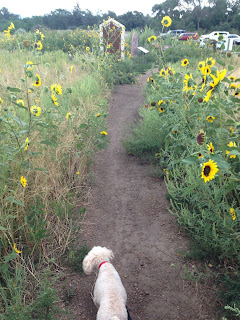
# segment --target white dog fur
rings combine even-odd
[[[97,316],[97,320],[128,320],[127,308],[126,307],[127,295],[120,278],[119,274],[110,262],[114,257],[113,252],[105,247],[95,246],[90,251],[84,259],[83,262],[83,269],[85,274],[89,275],[93,272],[98,272],[98,276],[95,284],[94,291],[94,303],[98,309]]]

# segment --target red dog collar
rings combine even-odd
[[[100,263],[99,268],[100,270],[100,267],[104,264],[109,262],[107,261],[102,261],[104,262]]]

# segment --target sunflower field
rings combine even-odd
[[[171,206],[171,212],[176,215],[181,228],[191,237],[192,241],[190,256],[195,259],[204,260],[210,271],[215,270],[217,275],[216,280],[218,292],[225,304],[230,306],[229,319],[234,319],[240,308],[240,177],[240,71],[239,67],[240,57],[229,52],[222,54],[210,47],[200,48],[198,42],[190,39],[186,42],[182,42],[175,39],[171,39],[171,49],[163,50],[165,43],[163,39],[152,35],[149,39],[149,49],[158,54],[158,68],[152,71],[152,75],[148,78],[145,90],[145,106],[140,109],[140,119],[137,124],[133,124],[124,138],[123,143],[127,152],[149,160],[156,165],[154,171],[157,176],[164,176]],[[171,17],[165,17],[162,21],[163,27],[171,23]]]

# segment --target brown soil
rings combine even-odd
[[[183,256],[183,252],[188,249],[188,240],[178,228],[175,217],[168,212],[169,204],[165,197],[166,191],[164,181],[148,176],[148,166],[142,164],[135,158],[127,154],[121,144],[121,139],[125,126],[138,116],[138,109],[143,104],[142,85],[146,83],[147,75],[144,75],[138,85],[123,85],[115,87],[110,103],[110,108],[108,118],[108,135],[110,142],[106,149],[100,151],[96,154],[93,169],[94,182],[91,187],[91,194],[92,198],[83,221],[79,242],[80,246],[86,242],[89,248],[96,245],[105,246],[113,250],[115,255],[114,264],[120,275],[128,295],[128,307],[133,320],[194,320],[198,319],[209,320],[217,319],[216,315],[217,309],[214,285],[190,280],[198,275],[199,266],[195,263],[187,261]],[[89,294],[94,284],[95,276],[86,276],[79,274],[68,274],[64,280],[67,291],[72,293],[67,309],[73,314],[73,319],[90,320],[95,320],[97,311]]]

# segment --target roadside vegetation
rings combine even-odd
[[[187,257],[204,261],[206,265],[206,273],[215,275],[217,286],[217,294],[223,305],[227,306],[227,319],[239,319],[240,299],[239,291],[240,275],[239,265],[240,261],[240,165],[239,159],[240,153],[240,81],[239,58],[237,54],[215,52],[212,47],[199,48],[199,42],[190,39],[186,42],[182,42],[172,39],[171,48],[163,52],[164,41],[153,34],[149,39],[150,47],[153,52],[159,56],[158,70],[152,73],[145,89],[145,105],[139,110],[140,120],[131,126],[123,139],[123,143],[128,153],[135,155],[148,160],[155,166],[155,176],[164,177],[171,206],[170,212],[177,217],[179,225],[191,239],[191,250]],[[171,20],[168,16],[162,19],[162,25],[167,27],[171,25]]]

